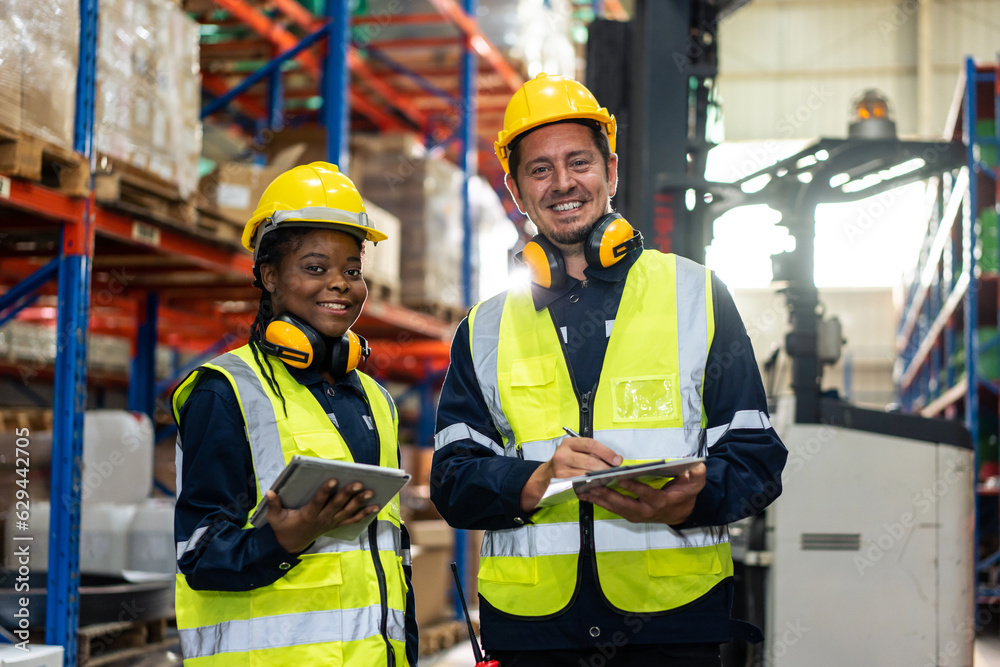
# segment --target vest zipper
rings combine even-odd
[[[380,633],[387,650],[387,667],[395,667],[396,663],[394,651],[388,636],[388,600],[386,576],[381,561],[377,538],[377,529],[379,521],[377,517],[369,526],[368,531],[369,551],[372,557],[373,563],[377,577],[379,589],[381,614],[380,619]],[[381,440],[378,428],[374,428],[378,461],[381,461]],[[362,396],[374,424],[374,414],[367,393],[363,391]]]
[[[594,505],[589,502],[580,501],[579,517],[581,546],[578,567],[578,587],[582,582],[582,564],[586,558],[594,561],[592,567],[596,579],[596,556],[594,544]],[[580,436],[593,438],[593,413],[591,407],[592,398],[597,389],[597,385],[589,391],[578,395],[580,406]]]
[[[581,393],[576,380],[565,342],[559,332],[559,325],[553,313],[548,310],[562,351],[573,390],[577,398],[580,407],[579,414],[579,434],[583,437],[593,437],[593,420],[592,401],[600,382],[600,372],[595,386],[588,391]],[[583,564],[587,558],[593,562],[593,569],[595,580],[597,576],[596,563],[596,556],[593,542],[594,522],[594,507],[592,503],[579,500],[580,548],[577,569],[577,583],[570,606],[573,604],[582,584]]]
[[[388,613],[387,585],[384,568],[381,563],[377,541],[377,529],[378,519],[369,525],[368,532],[370,551],[372,555],[378,581],[381,605],[380,632],[387,649],[387,666],[395,667],[395,653],[387,635]]]

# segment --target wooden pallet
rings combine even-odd
[[[382,302],[393,304],[400,304],[400,290],[398,285],[390,285],[376,277],[365,275],[365,281],[368,287],[369,297]]]
[[[77,634],[78,652],[77,664],[81,666],[94,667],[120,662],[162,650],[177,641],[176,637],[168,639],[167,635],[168,619],[158,619],[149,621],[133,621],[104,623],[80,627]]]
[[[468,632],[465,621],[447,621],[425,627],[419,627],[419,653],[421,657],[438,653],[449,648],[462,641],[468,641]],[[473,621],[474,631],[478,631],[478,622]]]
[[[55,189],[69,196],[83,196],[89,193],[90,168],[86,160],[74,151],[44,140],[22,131],[16,131],[0,125],[0,174],[24,178]]]
[[[239,246],[241,241],[243,226],[220,212],[218,208],[212,205],[204,205],[200,204],[196,207],[197,213],[196,227],[212,235],[215,239]]]
[[[0,433],[14,433],[16,429],[28,429],[29,433],[34,433],[52,430],[53,422],[53,412],[52,408],[5,407],[0,409]]]
[[[94,189],[96,201],[110,208],[116,209],[134,216],[169,225],[194,226],[198,219],[196,207],[181,195],[177,186],[155,175],[135,167],[125,162],[101,157],[99,161],[100,166],[94,176]]]

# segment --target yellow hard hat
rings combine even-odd
[[[495,152],[505,171],[509,173],[508,146],[518,136],[543,124],[572,119],[587,119],[597,121],[606,131],[611,152],[615,151],[616,120],[606,109],[600,106],[592,93],[579,82],[559,75],[541,73],[524,84],[513,96],[507,106],[503,126],[494,145]]]
[[[360,239],[366,239],[376,243],[388,239],[387,235],[377,230],[367,214],[363,200],[353,182],[340,172],[336,165],[325,162],[314,162],[308,165],[295,167],[277,176],[264,191],[253,215],[245,226],[242,237],[242,246],[254,252],[255,259],[261,238],[267,233],[281,227],[298,227],[337,228]]]

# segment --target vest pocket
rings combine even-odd
[[[302,554],[300,558],[301,562],[272,584],[275,589],[307,589],[342,585],[341,553],[319,553],[317,554]]]
[[[347,453],[336,435],[330,431],[300,432],[292,436],[296,450],[292,454],[317,457],[327,459],[344,460],[348,458]]]
[[[646,552],[649,575],[655,577],[682,576],[717,574],[722,573],[722,564],[718,554],[718,547],[713,545],[704,547],[650,550]]]
[[[527,358],[513,359],[509,372],[498,371],[498,381],[509,384],[511,400],[517,407],[517,423],[522,425],[521,437],[525,442],[543,437],[533,432],[559,420],[559,402],[553,400],[553,388],[556,380],[557,358],[555,354]]]

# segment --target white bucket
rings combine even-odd
[[[152,490],[153,464],[154,427],[148,416],[142,413],[119,410],[93,410],[85,412],[81,497],[84,504],[105,502],[122,503],[139,503],[150,496]]]
[[[174,538],[174,502],[166,499],[148,499],[139,506],[133,518],[129,533],[129,560],[128,569],[151,572],[157,572],[171,575],[176,573],[176,550]]]
[[[121,503],[87,503],[81,509],[80,558],[80,572],[119,574],[128,566],[128,538],[129,528],[137,510],[137,505]]]

